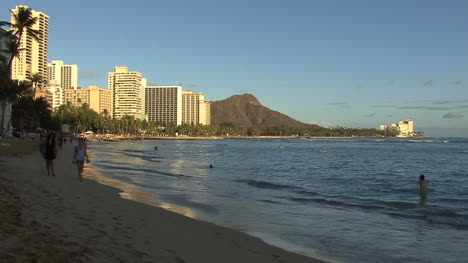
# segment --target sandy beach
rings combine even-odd
[[[157,207],[125,199],[120,197],[120,190],[99,183],[86,177],[83,183],[78,180],[76,168],[72,163],[72,145],[67,144],[59,152],[55,165],[57,177],[47,176],[44,160],[40,156],[37,150],[38,141],[33,142],[17,139],[3,140],[12,146],[0,148],[0,223],[0,262],[172,262],[176,263],[189,262],[207,263],[212,262],[322,262],[268,245],[260,240],[235,230],[200,221]]]

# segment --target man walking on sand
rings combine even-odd
[[[77,165],[78,173],[78,177],[81,182],[83,182],[82,176],[85,160],[88,164],[90,162],[89,159],[87,152],[87,147],[85,143],[83,138],[79,138],[78,141],[78,145],[75,146],[72,163]]]

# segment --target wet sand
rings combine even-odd
[[[10,147],[0,148],[0,262],[162,262],[187,263],[198,262],[202,263],[217,262],[283,262],[287,263],[302,262],[322,262],[268,245],[260,240],[235,230],[200,221],[157,207],[125,199],[120,197],[121,191],[86,178],[82,184],[78,179],[76,168],[72,163],[72,146],[67,143],[59,153],[56,162],[56,177],[46,175],[45,162],[38,153],[39,140],[33,142],[17,139],[9,139]]]

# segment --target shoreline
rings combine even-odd
[[[185,216],[162,208],[156,204],[147,204],[133,201],[138,191],[126,192],[94,180],[90,167],[85,168],[85,183],[80,183],[76,177],[76,167],[71,164],[72,145],[65,144],[56,161],[57,177],[45,176],[45,163],[37,152],[38,141],[25,143],[26,153],[0,151],[0,168],[8,173],[0,175],[0,190],[9,205],[5,208],[1,205],[4,224],[0,227],[0,261],[13,262],[34,259],[49,262],[65,261],[70,262],[178,262],[324,262],[266,244],[260,239],[242,232]],[[12,143],[12,149],[19,150],[20,146]],[[126,193],[131,198],[122,198]]]
[[[143,136],[145,137],[137,136],[132,136],[128,137],[122,136],[114,136],[110,138],[101,138],[87,137],[92,141],[97,141],[99,140],[108,142],[112,142],[132,140],[259,140],[266,139],[264,140],[273,139],[391,139],[414,138],[425,138],[423,137],[368,137],[364,136],[346,137],[324,137],[318,136],[314,137],[308,136],[227,136],[209,136],[205,137],[187,136]]]

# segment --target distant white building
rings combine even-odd
[[[404,120],[406,121],[401,121],[397,124],[394,123],[389,126],[385,125],[380,125],[380,129],[381,131],[394,132],[398,132],[398,136],[403,137],[408,137],[413,136],[415,135],[414,126],[414,121],[412,120]]]
[[[78,66],[75,64],[68,65],[63,63],[63,61],[59,60],[54,60],[50,63],[48,63],[48,80],[56,80],[58,85],[63,89],[76,89],[78,86]]]
[[[128,67],[115,67],[113,72],[108,72],[108,89],[111,93],[111,115],[115,118],[119,119],[126,115],[136,117],[134,118],[140,119],[144,114],[144,101],[146,80],[142,76],[141,72],[128,71]]]
[[[400,121],[398,126],[399,128],[399,134],[405,136],[410,136],[414,135],[414,121],[410,120],[405,120],[407,121]]]
[[[60,105],[64,104],[64,91],[61,87],[56,80],[52,80],[50,81],[49,81],[46,87],[46,95],[45,95],[47,102],[51,105],[52,109],[57,109]]]

